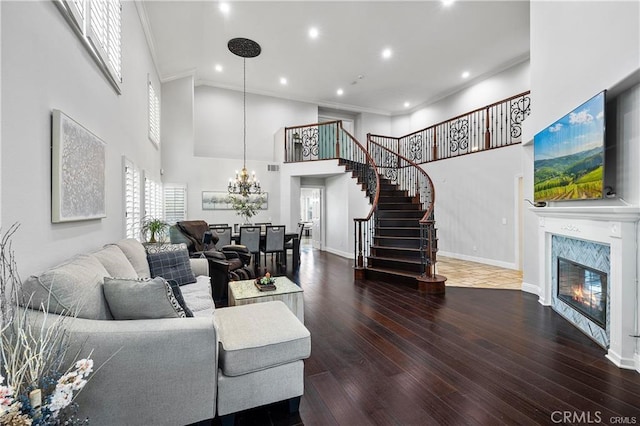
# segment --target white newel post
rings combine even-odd
[[[610,341],[606,357],[618,367],[640,371],[640,359],[636,351],[636,326],[638,302],[638,273],[637,224],[640,219],[640,209],[635,207],[547,207],[532,209],[539,217],[539,274],[543,279],[540,290],[539,301],[542,305],[553,306],[553,287],[552,236],[556,235],[608,245],[610,249],[610,268],[608,280],[609,292],[609,310],[610,320],[608,333]]]

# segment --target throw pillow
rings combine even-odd
[[[186,317],[194,317],[194,315],[187,305],[185,300],[182,294],[181,288],[175,280],[170,280],[166,281],[170,284],[174,296],[180,305],[183,309],[185,313]]]
[[[154,253],[169,252],[174,251],[187,250],[187,245],[184,243],[173,244],[169,243],[156,244],[150,243],[144,245],[147,254]]]
[[[119,320],[153,319],[164,318],[175,318],[186,317],[185,312],[177,300],[169,283],[164,279],[160,277],[152,279],[133,279],[113,278],[105,277],[104,282],[104,294],[114,319]]]
[[[184,249],[179,251],[152,253],[147,254],[150,271],[152,277],[162,277],[168,280],[175,280],[179,285],[183,285],[196,282],[195,276],[191,268],[188,252]]]

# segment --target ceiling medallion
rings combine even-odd
[[[259,56],[261,52],[261,48],[259,44],[252,40],[245,38],[235,38],[228,41],[228,49],[234,54],[241,57],[246,58],[251,58]]]

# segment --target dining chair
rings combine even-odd
[[[254,255],[254,269],[257,270],[257,268],[260,264],[260,239],[261,239],[259,226],[239,226],[239,243],[247,248],[250,253]]]
[[[209,228],[211,229],[216,228],[222,228],[229,227],[229,224],[225,223],[221,223],[219,224],[209,224]]]
[[[215,246],[219,249],[225,246],[231,245],[231,238],[232,240],[231,232],[232,228],[230,226],[222,227],[223,226],[215,227],[210,227],[210,232],[218,236],[218,241]]]
[[[304,223],[300,222],[299,221],[297,229],[298,241],[297,248],[297,252],[294,252],[295,244],[295,239],[288,240],[285,244],[285,250],[287,250],[291,250],[293,256],[297,256],[300,261],[300,249],[302,236],[304,231],[305,227]],[[285,256],[287,252],[285,251]],[[299,266],[299,261],[298,264]]]
[[[254,223],[254,225],[259,226],[260,226],[262,232],[264,233],[266,230],[266,226],[272,225],[272,223],[270,222],[263,222],[259,223]]]
[[[271,252],[272,256],[272,263],[273,261],[273,254],[276,253],[276,265],[284,266],[286,271],[286,261],[285,238],[286,229],[284,225],[265,225],[265,235],[264,242],[261,246],[261,250],[265,255],[265,265],[267,264],[266,259],[266,255]]]

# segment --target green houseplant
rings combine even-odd
[[[149,234],[149,243],[154,243],[158,242],[156,238],[162,239],[167,228],[168,228],[169,224],[158,218],[150,217],[146,217],[142,222],[141,231],[143,236],[146,238],[147,234]]]

